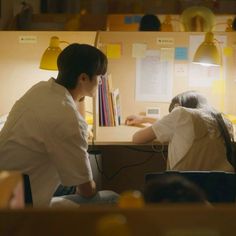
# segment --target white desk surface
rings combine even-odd
[[[135,145],[132,141],[132,137],[134,133],[142,128],[134,126],[130,126],[122,125],[121,126],[111,127],[97,127],[96,130],[96,136],[94,140],[94,144],[97,145]],[[145,145],[149,145],[152,143],[147,143],[149,144],[143,144]],[[90,144],[93,142],[89,141]],[[161,144],[157,142],[156,144]]]

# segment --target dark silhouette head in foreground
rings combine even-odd
[[[154,180],[151,180],[146,184],[144,192],[144,198],[146,203],[206,203],[207,201],[206,197],[203,191],[197,186],[193,183],[182,176],[176,175],[164,175],[159,178]]]
[[[161,23],[159,19],[156,15],[151,14],[147,14],[145,15],[141,18],[141,19],[139,27],[139,31],[160,31],[161,29]]]
[[[232,22],[232,27],[233,31],[236,31],[236,17],[235,17]]]

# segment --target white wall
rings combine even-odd
[[[51,77],[57,76],[57,72],[43,70],[39,69],[39,65],[42,54],[49,45],[50,36],[58,36],[62,40],[72,43],[76,42],[81,43],[85,43],[93,45],[95,37],[95,32],[62,32],[56,31],[52,32],[22,31],[0,31],[0,78],[1,82],[0,89],[0,116],[8,113],[16,101],[31,87],[38,82],[43,80],[47,80]],[[32,43],[20,43],[19,38],[21,36],[32,36],[36,37],[36,41]],[[62,43],[61,48],[66,47]],[[89,107],[89,111],[93,108]]]

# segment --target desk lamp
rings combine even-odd
[[[202,42],[195,53],[193,60],[193,63],[199,64],[207,66],[220,66],[222,63],[222,59],[221,50],[219,42],[215,39],[212,30],[215,26],[225,24],[227,25],[225,31],[228,32],[232,31],[232,19],[228,19],[227,22],[218,23],[212,26],[210,30],[206,33],[204,41]]]
[[[216,45],[217,40],[214,38],[214,34],[211,31],[206,33],[204,41],[202,42],[196,51],[193,58],[193,63],[202,65],[207,66],[219,66],[222,64],[221,55],[217,47],[217,43]]]
[[[64,41],[60,41],[58,37],[56,36],[52,36],[54,37],[51,37],[49,46],[45,51],[41,59],[40,64],[40,69],[49,70],[58,70],[57,65],[57,59],[62,50],[61,50],[60,46],[59,48],[60,43],[65,43],[69,44],[68,42]]]

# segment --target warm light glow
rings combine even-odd
[[[220,66],[221,64],[221,56],[219,51],[215,42],[214,35],[212,32],[207,32],[209,33],[206,33],[204,42],[200,45],[195,53],[193,60],[193,63],[198,64],[200,64],[206,66]]]
[[[54,36],[50,38],[50,44],[48,48],[45,51],[41,59],[40,65],[40,69],[51,70],[58,70],[57,65],[57,59],[61,51],[62,51],[60,47],[59,46],[60,42],[58,37]]]

